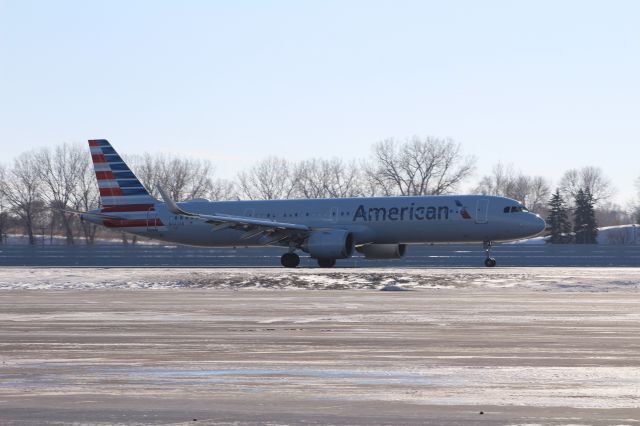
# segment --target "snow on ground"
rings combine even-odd
[[[35,244],[39,246],[60,245],[67,245],[67,240],[65,236],[57,235],[41,235],[35,235]],[[17,234],[6,234],[2,242],[3,244],[14,245],[29,245],[29,238],[27,235]],[[108,245],[122,245],[123,243],[122,238],[96,238],[93,244]],[[138,237],[136,244],[145,245],[156,245],[160,242]],[[80,236],[75,239],[77,245],[84,245],[86,240]],[[132,236],[128,235],[130,241]]]
[[[612,226],[606,227],[598,228],[598,234],[597,238],[598,244],[613,245],[617,245],[638,244],[640,241],[640,225],[631,224],[629,225]]]
[[[284,289],[317,290],[366,289],[373,290],[397,287],[408,290],[425,289],[489,288],[514,289],[518,288],[539,291],[568,291],[597,292],[620,291],[638,292],[640,288],[640,268],[539,268],[498,268],[494,269],[458,268],[420,269],[374,269],[370,268],[352,269],[306,269],[288,270],[277,268],[178,268],[5,268],[0,271],[0,290],[46,290],[173,289]]]

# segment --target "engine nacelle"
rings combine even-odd
[[[406,244],[368,244],[361,246],[357,247],[357,251],[364,254],[365,258],[370,259],[396,259],[401,258],[405,255],[406,251]]]
[[[328,231],[315,231],[309,236],[303,245],[303,250],[310,254],[311,258],[322,259],[341,259],[350,257],[353,253],[354,245],[353,235],[348,231],[336,229]]]

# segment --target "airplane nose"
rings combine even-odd
[[[533,229],[534,227],[534,232],[537,234],[545,230],[546,226],[546,222],[539,216],[537,214],[534,218],[534,224]]]
[[[520,222],[521,231],[522,230],[524,234],[525,232],[527,237],[535,236],[540,233],[546,229],[546,224],[544,220],[537,214],[529,213],[527,217],[522,219],[525,219]]]

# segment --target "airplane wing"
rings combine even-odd
[[[296,234],[301,234],[305,235],[313,230],[306,225],[272,221],[242,216],[238,216],[222,214],[213,214],[213,215],[188,212],[180,208],[171,197],[167,194],[163,188],[158,187],[158,190],[171,213],[188,217],[196,218],[212,225],[212,230],[215,231],[228,228],[246,230],[245,234],[240,239],[247,239],[262,234],[272,237],[267,239],[265,244],[270,244],[291,238]]]

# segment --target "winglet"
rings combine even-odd
[[[170,196],[162,187],[158,186],[157,188],[162,198],[166,204],[169,211],[174,214],[179,215],[190,216],[194,215],[179,208],[174,200]]]

